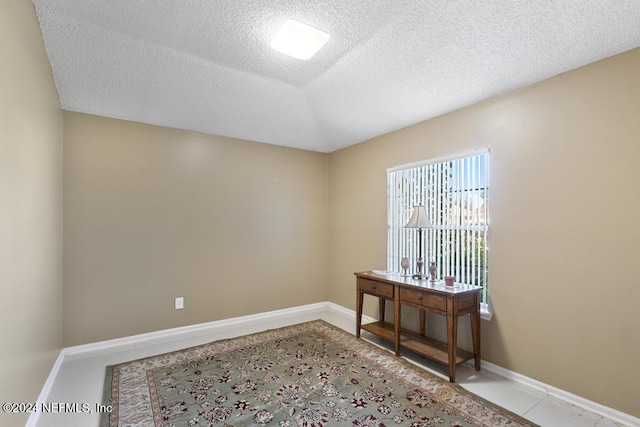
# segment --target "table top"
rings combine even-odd
[[[454,286],[446,286],[443,280],[439,280],[432,282],[428,279],[415,279],[410,276],[404,276],[398,272],[378,270],[371,271],[359,272],[354,273],[356,276],[364,278],[370,278],[388,283],[418,287],[424,289],[429,289],[437,292],[441,292],[449,294],[458,294],[470,292],[476,292],[482,289],[482,286],[467,285],[469,284],[454,283]]]

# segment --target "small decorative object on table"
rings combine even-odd
[[[418,257],[416,260],[417,271],[412,277],[416,279],[424,279],[428,277],[423,273],[424,261],[422,254],[423,241],[422,236],[422,229],[434,228],[433,227],[428,218],[425,206],[415,206],[411,217],[409,221],[405,226],[405,228],[418,228],[418,234],[417,244],[418,248]]]
[[[430,281],[433,282],[437,281],[436,280],[437,269],[436,268],[436,262],[434,261],[430,263],[429,270]]]
[[[411,277],[418,279],[424,279],[427,277],[424,273],[423,275],[424,267],[424,262],[423,258],[419,258],[416,260],[416,264],[417,272]]]
[[[410,262],[408,258],[407,257],[403,257],[401,260],[400,265],[403,270],[403,272],[402,276],[405,277],[409,277],[409,275],[407,272],[408,269],[410,265]]]
[[[445,276],[444,279],[445,285],[448,286],[453,286],[454,284],[454,277],[452,276]]]

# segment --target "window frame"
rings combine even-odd
[[[488,273],[489,249],[490,156],[489,148],[405,164],[387,169],[387,270],[400,271],[400,258],[407,256],[410,260],[411,270],[415,269],[417,230],[403,229],[415,205],[424,205],[434,228],[423,230],[425,269],[433,258],[434,252],[445,265],[437,264],[438,277],[441,281],[444,275],[452,275],[453,270],[459,273],[461,254],[466,254],[464,266],[468,272],[455,280],[483,286],[481,294],[481,311],[484,318],[490,318],[488,299],[489,277]],[[473,162],[475,158],[483,156],[471,172],[465,171],[465,162]],[[452,242],[456,241],[457,250],[465,239],[468,246],[453,255]],[[458,257],[454,267],[452,259],[454,255]],[[469,275],[469,268],[478,270]],[[456,167],[459,173],[453,176]],[[464,203],[472,208],[463,208]],[[454,197],[460,201],[454,203]]]

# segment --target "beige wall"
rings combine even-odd
[[[29,0],[0,1],[0,299],[2,303],[0,314],[0,402],[30,402],[36,399],[62,344],[62,113],[33,6]],[[19,425],[26,420],[26,416],[0,413],[0,425]]]
[[[490,300],[494,318],[483,322],[483,358],[506,368],[639,417],[640,375],[640,352],[638,304],[640,297],[638,262],[640,248],[640,128],[640,48],[535,85],[372,140],[331,154],[329,158],[331,301],[354,308],[354,271],[386,267],[386,168],[398,165],[491,147],[490,238]]]
[[[318,302],[327,300],[328,217],[327,158],[325,154],[225,138],[75,113],[65,112],[64,159],[64,260],[65,282],[64,313],[64,345],[68,346]],[[185,297],[185,310],[173,310],[174,297]]]

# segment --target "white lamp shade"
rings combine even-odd
[[[405,226],[405,228],[434,228],[429,220],[426,210],[424,206],[415,206],[411,217],[409,221]]]

